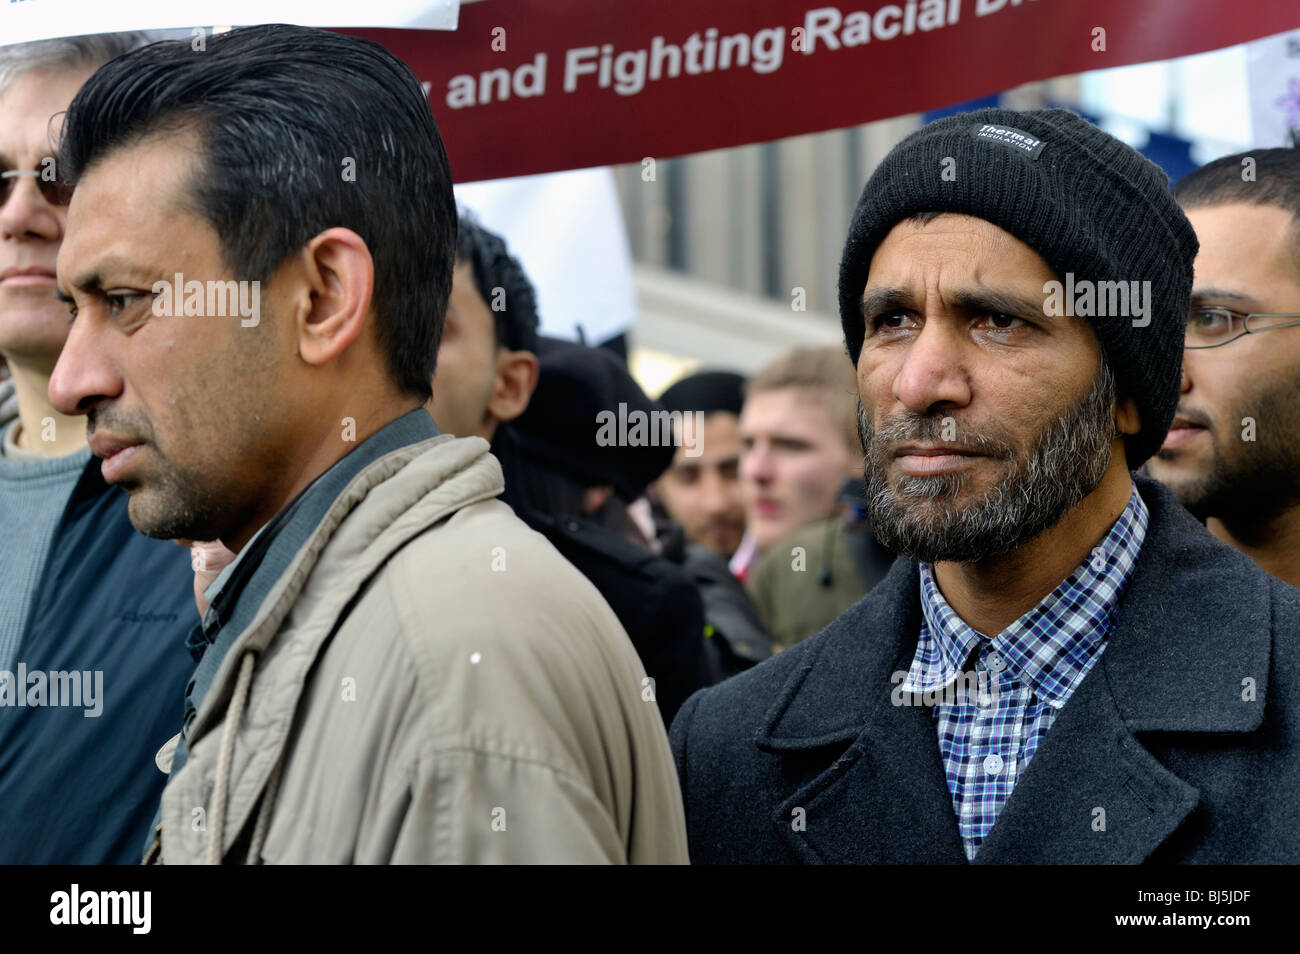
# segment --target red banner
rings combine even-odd
[[[486,0],[461,7],[459,28],[453,33],[374,29],[345,31],[375,39],[406,60],[425,83],[458,182],[659,158],[831,129],[941,107],[998,92],[1029,81],[1217,49],[1300,26],[1298,0],[1058,0],[849,0],[836,6],[809,0]]]

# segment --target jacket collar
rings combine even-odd
[[[222,657],[210,690],[199,707],[193,734],[195,739],[223,710],[239,666],[239,658],[248,652],[266,653],[290,610],[307,596],[336,609],[335,619],[372,573],[379,569],[401,546],[446,515],[470,503],[496,496],[503,486],[499,467],[488,455],[488,444],[480,438],[457,439],[442,435],[389,452],[360,471],[335,498],[289,564],[270,587],[252,619]],[[329,583],[321,582],[328,571]]]
[[[404,545],[465,506],[497,496],[504,486],[501,471],[485,440],[475,437],[459,439],[444,435],[396,449],[363,468],[343,489],[261,603],[254,618],[225,653],[197,713],[190,736],[193,750],[209,749],[205,772],[210,788],[218,738],[205,738],[226,718],[243,658],[251,654],[258,657],[240,739],[232,758],[230,799],[226,813],[223,850],[227,853],[255,807],[288,743],[301,694],[319,655],[370,578]],[[164,792],[164,827],[184,827],[188,803]],[[201,790],[192,760],[172,776],[178,792]]]
[[[976,858],[976,863],[1021,862],[1119,863],[1144,860],[1195,807],[1200,793],[1160,764],[1132,735],[1144,731],[1227,733],[1252,731],[1262,723],[1271,647],[1270,580],[1252,561],[1216,540],[1159,484],[1135,478],[1151,513],[1148,533],[1104,654],[1061,713]],[[767,753],[827,751],[827,767],[778,807],[771,822],[798,855],[808,861],[926,863],[965,861],[929,709],[894,705],[890,690],[908,668],[919,633],[920,608],[915,561],[898,560],[884,581],[813,641],[761,723],[754,742]],[[796,807],[807,813],[803,831],[790,824]]]
[[[1162,485],[1141,476],[1137,483],[1150,508],[1152,525],[1116,622],[1113,644],[1102,657],[1119,711],[1130,731],[1247,732],[1262,724],[1272,647],[1271,578],[1246,556],[1214,538]]]

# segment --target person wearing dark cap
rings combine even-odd
[[[697,584],[704,605],[706,648],[715,682],[748,668],[772,655],[772,640],[744,586],[731,572],[726,561],[739,545],[745,529],[745,513],[739,478],[739,418],[744,398],[744,376],[728,371],[702,371],[683,378],[662,392],[658,402],[670,413],[678,414],[684,429],[694,421],[700,432],[694,441],[678,440],[671,465],[650,488],[650,496],[663,510],[656,517],[657,542],[662,555],[682,566]]]
[[[629,514],[629,507],[667,467],[673,454],[673,432],[661,426],[667,412],[648,398],[612,350],[541,337],[539,383],[525,412],[498,431],[498,443],[512,448],[504,463],[507,500],[524,521],[541,533],[594,584],[625,628],[650,680],[643,688],[642,701],[656,704],[668,725],[682,702],[697,689],[718,681],[705,650],[705,618],[700,594],[686,570],[654,552],[652,542]]]
[[[1132,473],[1159,448],[1174,417],[1196,239],[1157,166],[1067,110],[998,110],[945,116],[902,140],[873,173],[856,208],[840,265],[839,302],[848,351],[857,368],[870,517],[881,542],[902,555],[884,581],[819,635],[686,702],[671,731],[695,862],[996,863],[1294,863],[1300,860],[1300,680],[1300,594],[1209,534],[1162,485]]]
[[[710,549],[728,560],[737,549],[745,532],[745,510],[739,480],[740,439],[739,419],[743,402],[744,377],[731,371],[706,371],[686,376],[661,393],[658,401],[667,411],[703,415],[698,450],[679,442],[669,467],[653,486],[653,495],[669,517],[683,528],[687,541]]]

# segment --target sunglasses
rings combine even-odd
[[[0,206],[4,205],[8,200],[17,182],[20,177],[33,177],[37,186],[45,200],[52,205],[60,207],[69,205],[73,189],[57,178],[53,179],[47,178],[42,170],[6,170],[0,173]]]

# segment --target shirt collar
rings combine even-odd
[[[990,641],[1005,659],[1007,670],[1032,688],[1037,698],[1054,707],[1062,706],[1091,666],[1092,659],[1101,650],[1119,601],[1131,576],[1148,526],[1149,511],[1134,486],[1124,511],[1086,559],[1042,601]],[[962,621],[940,592],[930,563],[919,564],[922,618],[920,639],[903,690],[924,691],[945,687],[960,673],[976,647],[988,638]]]

